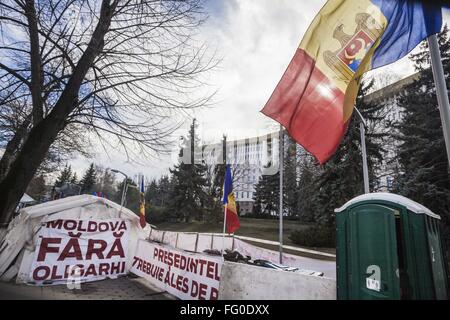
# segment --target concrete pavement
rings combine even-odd
[[[0,282],[0,300],[95,300],[174,300],[176,298],[165,292],[146,283],[143,279],[128,276],[115,279],[108,279],[100,281],[81,283],[81,289],[69,289],[66,285],[44,286],[37,286],[19,285],[12,282]]]

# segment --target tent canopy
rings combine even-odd
[[[21,203],[27,204],[28,203],[36,202],[37,201],[28,195],[29,194],[24,193],[24,194],[21,199],[20,202]]]
[[[131,227],[128,247],[131,253],[135,249],[138,239],[145,239],[151,229],[149,224],[142,230],[139,221],[139,216],[130,210],[121,206],[110,200],[90,195],[80,195],[64,198],[24,208],[20,210],[18,215],[11,221],[4,236],[0,240],[0,281],[9,281],[17,276],[16,282],[28,283],[28,273],[37,242],[37,235],[43,224],[48,221],[60,219],[94,219],[98,220],[107,219],[120,219],[129,221]],[[127,269],[131,264],[131,260],[127,262]]]

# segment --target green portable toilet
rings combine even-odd
[[[337,276],[337,298],[342,300],[351,299],[448,299],[448,266],[443,246],[440,228],[440,217],[422,205],[405,197],[390,193],[372,193],[359,196],[349,201],[339,209],[335,209],[336,214],[337,242],[336,256]]]

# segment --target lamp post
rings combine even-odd
[[[369,182],[368,169],[367,158],[367,154],[365,140],[365,134],[366,122],[359,110],[355,107],[356,112],[360,119],[360,124],[361,144],[362,152],[363,164],[363,168],[364,188],[364,193],[370,193]]]
[[[429,46],[431,61],[432,71],[435,83],[436,89],[436,93],[441,119],[443,132],[447,155],[448,161],[450,165],[450,105],[449,101],[445,75],[442,63],[442,60],[437,36],[435,33],[427,38]]]
[[[280,184],[279,191],[279,263],[282,264],[283,262],[283,183],[284,149],[284,129],[280,123],[280,127],[279,150],[279,186]]]
[[[111,169],[112,172],[116,173],[120,173],[120,174],[124,175],[125,179],[124,186],[123,184],[123,189],[121,201],[121,207],[125,206],[124,205],[126,192],[127,187],[128,177],[126,174],[119,170],[115,169]]]

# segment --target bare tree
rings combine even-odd
[[[0,160],[0,181],[4,178],[9,168],[9,166],[14,159],[16,153],[27,138],[29,132],[32,127],[30,114],[31,106],[24,104],[20,104],[21,101],[17,100],[5,105],[0,104],[0,149],[3,149],[3,156]],[[89,140],[88,136],[80,125],[70,123],[59,133],[57,138],[52,144],[38,170],[36,176],[53,172],[57,170],[63,162],[67,162],[76,154],[82,155],[88,158],[91,157]]]
[[[95,165],[95,170],[97,174],[97,179],[96,184],[94,189],[99,192],[103,192],[104,196],[110,199],[115,195],[116,191],[116,178],[115,173],[114,173],[107,168],[105,168],[101,165]]]
[[[395,73],[389,73],[383,70],[381,71],[377,71],[369,77],[368,78],[368,82],[373,81],[373,86],[368,90],[368,94],[384,88],[400,80],[401,78],[402,77]]]
[[[1,109],[12,103],[31,106],[29,111],[23,112],[21,126],[27,126],[26,137],[20,137],[21,131],[17,129],[9,141],[23,141],[6,148],[3,157],[9,157],[6,173],[0,181],[0,223],[7,223],[15,206],[54,142],[62,132],[71,125],[78,126],[91,136],[97,137],[104,147],[110,146],[120,150],[133,159],[133,154],[148,155],[152,152],[164,151],[171,133],[180,125],[182,115],[188,110],[208,104],[211,94],[198,95],[197,91],[202,84],[203,74],[215,65],[215,59],[208,52],[204,44],[195,43],[194,35],[206,17],[203,11],[202,0],[41,0],[1,0],[0,5],[0,75]]]

